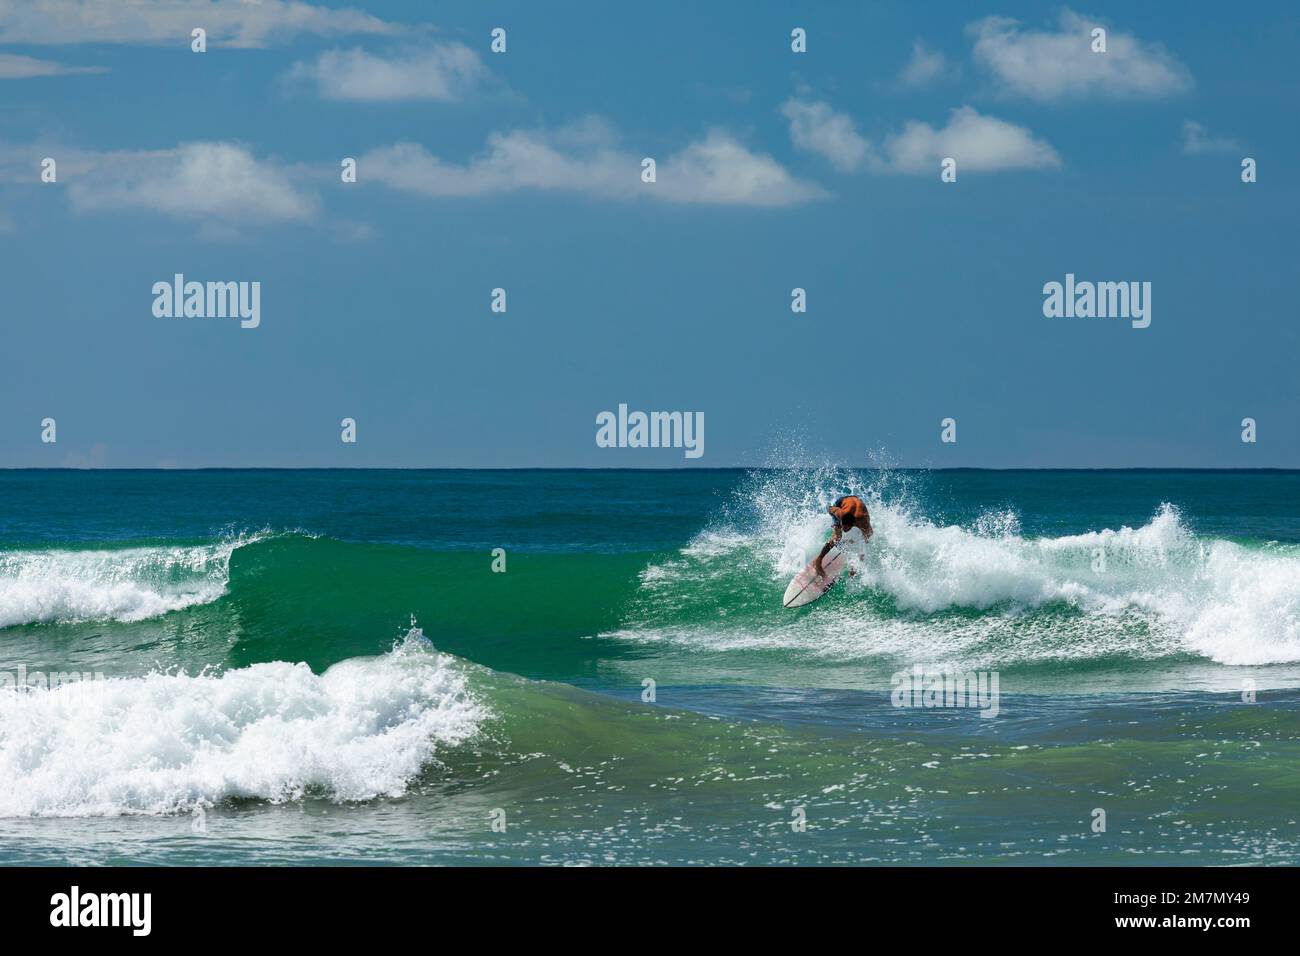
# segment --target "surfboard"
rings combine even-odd
[[[786,590],[783,599],[783,606],[787,608],[801,607],[818,599],[831,589],[845,569],[846,565],[845,547],[856,542],[861,546],[861,532],[853,527],[841,537],[841,543],[830,551],[823,562],[824,576],[819,577],[814,570],[814,562],[810,561],[791,581]]]

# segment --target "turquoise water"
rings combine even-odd
[[[809,468],[742,471],[0,471],[0,683],[31,683],[23,692],[0,686],[0,863],[739,863],[1296,864],[1300,844],[1300,473],[1148,471],[860,471]],[[783,586],[826,538],[825,502],[850,491],[869,499],[876,535],[854,579],[797,612],[781,608]],[[997,695],[970,706],[896,706],[895,681],[916,671],[997,679]]]

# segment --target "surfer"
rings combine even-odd
[[[855,527],[861,531],[865,543],[873,534],[868,510],[864,501],[858,496],[849,495],[840,497],[827,508],[834,524],[833,534],[815,560],[814,567],[818,577],[824,577],[823,560],[833,547],[837,545],[846,531]]]

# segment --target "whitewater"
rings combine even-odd
[[[911,659],[994,666],[1052,659],[1066,661],[1113,656],[1151,659],[1188,653],[1226,666],[1300,662],[1300,546],[1275,542],[1242,542],[1195,535],[1177,507],[1165,501],[1146,523],[1058,536],[1025,536],[1016,512],[1000,508],[979,513],[966,524],[939,523],[918,512],[905,489],[887,500],[879,484],[854,486],[851,480],[794,482],[782,474],[740,494],[745,503],[699,533],[670,560],[650,563],[640,575],[640,591],[631,620],[614,634],[641,643],[664,641],[714,650],[792,647],[823,657],[852,658],[891,652]],[[831,530],[825,507],[844,486],[869,502],[875,534],[863,556],[848,557],[855,574],[838,592],[809,608],[786,611],[771,599],[817,553]]]

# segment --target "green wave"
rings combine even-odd
[[[635,590],[637,575],[651,555],[507,554],[505,573],[492,571],[493,556],[487,552],[437,552],[414,547],[346,542],[290,534],[238,549],[231,559],[229,593],[210,608],[196,609],[193,615],[231,618],[236,636],[228,661],[237,666],[268,660],[302,660],[318,670],[350,657],[382,653],[408,627],[412,615],[435,638],[440,649],[495,669],[560,679],[588,669],[593,656],[634,657],[635,651],[617,642],[584,640],[616,626],[622,606]]]
[[[776,686],[878,686],[912,664],[1061,675],[1133,673],[1169,665],[1291,666],[1300,660],[1295,549],[1196,538],[1183,530],[1174,512],[1163,512],[1145,529],[1048,539],[985,535],[918,522],[882,510],[881,526],[860,574],[808,608],[785,610],[779,602],[790,560],[780,536],[706,531],[681,550],[642,553],[510,552],[500,574],[489,551],[452,551],[271,532],[208,543],[122,544],[114,548],[0,552],[21,573],[1,580],[40,610],[55,596],[72,616],[67,620],[34,611],[1,633],[14,659],[128,675],[158,668],[239,667],[270,661],[302,661],[318,672],[342,660],[384,653],[415,619],[444,651],[496,670],[571,683],[638,684],[644,676],[687,683],[738,682]],[[1111,564],[1101,572],[1091,566],[1097,545],[1108,546]]]

